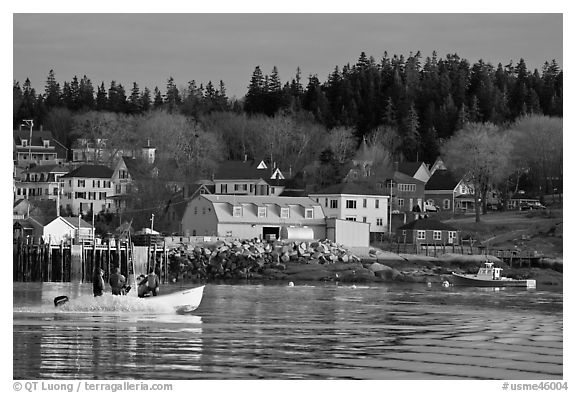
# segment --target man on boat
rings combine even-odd
[[[138,285],[138,297],[146,297],[151,295],[153,296],[157,296],[159,291],[159,279],[155,272],[153,267],[147,277],[139,276],[140,279]]]
[[[109,279],[109,283],[112,289],[112,294],[115,295],[125,295],[126,293],[125,286],[126,282],[126,278],[121,274],[120,273],[119,268],[116,267],[113,274],[111,274]]]
[[[102,296],[103,295],[104,287],[104,280],[103,276],[104,272],[101,268],[96,268],[94,272],[93,283],[93,291],[94,297]]]

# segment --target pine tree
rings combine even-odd
[[[102,111],[107,110],[108,106],[108,102],[107,93],[103,81],[99,87],[98,86],[96,97],[96,110],[98,111]]]
[[[79,97],[78,104],[79,108],[84,109],[90,110],[94,109],[95,105],[94,94],[94,89],[90,80],[84,75],[79,84]]]
[[[128,99],[128,113],[132,113],[132,114],[141,112],[142,104],[139,86],[136,82],[133,82],[133,87],[132,87],[130,96]]]
[[[162,107],[164,103],[162,95],[158,87],[155,87],[154,94],[154,100],[153,105],[154,109],[157,109]]]
[[[173,77],[169,77],[167,82],[166,93],[165,103],[167,106],[168,112],[171,113],[179,109],[180,103],[181,105],[181,100],[180,95],[178,89],[175,84]]]
[[[72,81],[69,86],[70,86],[70,104],[69,109],[74,110],[76,110],[80,109],[80,88],[78,79],[76,75],[75,74]]]
[[[54,71],[50,69],[45,88],[45,103],[48,108],[56,107],[61,104],[61,96],[60,85],[56,82]]]
[[[149,111],[152,105],[151,97],[151,93],[148,87],[145,87],[144,90],[141,95],[140,100],[140,107],[142,112],[146,112]]]
[[[263,105],[265,98],[265,86],[264,77],[259,66],[256,66],[251,79],[245,99],[244,109],[246,112],[251,114],[256,113],[263,113]]]

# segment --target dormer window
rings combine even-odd
[[[28,145],[28,141],[27,139],[23,139],[21,140],[22,144],[23,147],[27,147]]]
[[[280,218],[283,219],[288,219],[289,217],[290,209],[287,207],[282,207],[281,210]]]
[[[264,207],[258,207],[258,218],[266,218],[267,214],[267,209],[264,205]]]
[[[48,140],[43,140],[43,145],[46,149],[47,148],[50,146],[50,141]]]
[[[306,208],[305,211],[305,218],[308,219],[313,219],[314,217],[314,209],[312,208]]]
[[[234,206],[233,209],[233,216],[236,217],[242,217],[242,206]]]

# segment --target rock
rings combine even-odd
[[[386,267],[383,265],[377,262],[375,262],[369,266],[369,269],[374,272],[377,272],[382,270],[386,270]]]

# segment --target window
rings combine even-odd
[[[23,147],[27,147],[28,145],[28,140],[26,139],[22,139],[22,145]],[[25,156],[24,158],[26,158]]]
[[[365,197],[363,200],[363,208],[367,208],[367,200]]]
[[[75,192],[75,199],[86,199],[86,193],[84,192]]]
[[[234,184],[234,191],[239,191],[240,189],[240,185],[238,184]]]
[[[21,195],[21,188],[17,188],[17,195]]]
[[[233,217],[242,217],[242,206],[234,206],[233,209]]]
[[[337,199],[334,199],[330,200],[330,208],[335,209],[339,208],[338,207],[338,201]]]
[[[282,219],[288,219],[289,217],[290,209],[287,207],[283,207],[281,208],[280,217]]]
[[[248,189],[248,184],[243,184],[242,186],[242,190],[245,191],[249,190]]]
[[[426,231],[422,230],[418,230],[417,233],[417,239],[420,240],[425,240],[426,238]]]
[[[404,205],[404,200],[403,198],[399,198],[397,199],[398,205],[399,207],[403,207]]]
[[[69,180],[68,184],[69,182],[69,187],[72,187],[72,180]]]
[[[198,213],[198,208],[196,205],[194,208],[194,215],[197,215]]]
[[[266,218],[267,214],[267,209],[264,205],[264,207],[258,207],[258,218]]]
[[[400,184],[399,182],[398,187],[398,191],[409,192],[415,192],[416,188],[416,185],[414,184]]]
[[[325,207],[328,207],[328,198],[325,198]]]
[[[49,140],[43,140],[43,145],[46,149],[47,148],[51,145],[50,144]]]
[[[375,199],[375,208],[377,209],[379,208],[379,204],[380,200],[379,199]]]
[[[442,232],[440,231],[434,231],[433,234],[433,239],[436,240],[442,240]]]
[[[346,208],[351,209],[356,209],[356,200],[346,200]]]
[[[99,199],[102,200],[104,199],[105,200],[107,196],[107,193],[105,192],[100,192],[99,195]]]
[[[227,192],[227,184],[222,184],[221,187],[221,192],[222,194],[226,194]]]
[[[449,240],[457,238],[456,237],[456,232],[454,231],[450,231],[449,230],[448,235]]]
[[[305,211],[305,218],[308,219],[313,219],[314,217],[314,209],[312,208],[306,208]]]
[[[85,187],[85,180],[78,180],[78,187]]]
[[[273,187],[271,187],[270,191],[271,195],[274,195],[275,193],[275,188]]]
[[[443,209],[450,209],[450,200],[448,199],[444,199],[443,202]]]
[[[377,218],[376,221],[376,225],[378,226],[382,226],[383,224],[383,219],[381,218]]]
[[[205,215],[206,213],[206,207],[202,207],[202,214]]]
[[[354,216],[347,216],[346,219],[348,221],[356,221],[356,217]]]
[[[117,185],[116,186],[116,194],[121,194],[121,185],[119,184]]]
[[[53,188],[53,195],[58,195],[58,188],[56,187],[57,188]]]

